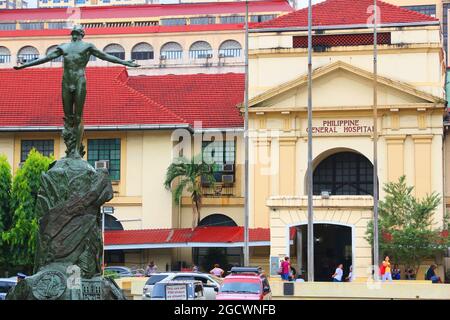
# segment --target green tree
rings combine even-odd
[[[435,228],[435,223],[433,220],[434,212],[438,206],[441,200],[439,195],[435,192],[420,199],[413,197],[413,187],[407,186],[405,176],[401,176],[397,182],[388,182],[383,188],[386,194],[385,199],[379,202],[379,238],[380,252],[384,254],[392,255],[398,263],[404,264],[407,267],[414,268],[417,272],[421,263],[426,259],[434,257],[438,254],[443,252],[450,243],[447,233],[444,237],[442,229]],[[369,221],[366,239],[373,244],[373,221]],[[444,222],[444,228],[447,228],[448,224]]]
[[[40,186],[42,173],[47,171],[49,166],[53,161],[53,157],[45,157],[35,150],[32,150],[23,165],[17,172],[12,183],[10,207],[12,214],[12,219],[10,228],[3,233],[2,238],[11,247],[11,254],[9,258],[12,264],[16,266],[22,266],[26,271],[30,272],[32,268],[38,231],[38,222],[39,218],[36,214],[35,207],[37,196]]]
[[[12,179],[11,168],[7,160],[6,156],[0,154],[0,270],[4,269],[8,269],[9,262],[7,258],[9,255],[9,248],[6,243],[4,243],[2,239],[1,234],[10,227],[11,221],[11,212],[9,207],[10,203],[11,181]]]
[[[213,174],[212,167],[197,157],[193,157],[190,161],[183,157],[181,157],[174,160],[174,161],[167,169],[164,185],[168,191],[172,189],[173,197],[176,203],[179,204],[184,190],[190,193],[192,204],[193,219],[192,224],[192,229],[199,224],[202,199],[202,189],[201,182],[202,178],[211,183],[215,182]],[[179,178],[176,184],[173,182]]]

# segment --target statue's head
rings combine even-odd
[[[82,26],[78,25],[75,25],[72,30],[71,33],[72,36],[81,36],[79,37],[84,38],[85,34],[85,32]]]

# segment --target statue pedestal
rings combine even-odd
[[[114,281],[101,277],[101,259],[103,251],[102,234],[102,216],[99,208],[113,197],[113,190],[106,170],[96,170],[86,161],[80,158],[72,158],[68,157],[55,162],[51,165],[49,171],[43,174],[41,178],[41,187],[38,194],[36,209],[37,216],[42,217],[39,221],[39,231],[34,269],[34,275],[21,281],[6,299],[43,300],[97,300],[126,299]]]

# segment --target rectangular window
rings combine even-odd
[[[187,19],[185,18],[172,18],[168,19],[161,19],[161,21],[160,22],[162,26],[171,26],[186,25],[187,23]]]
[[[131,55],[131,59],[136,60],[150,60],[154,59],[154,52],[152,51],[142,51],[140,52],[132,52]]]
[[[49,22],[48,25],[48,29],[64,29],[68,28],[68,26],[67,22]]]
[[[44,29],[44,23],[42,22],[34,22],[30,23],[20,23],[20,29],[23,30],[40,30]]]
[[[105,160],[109,161],[109,175],[112,181],[120,181],[120,163],[121,143],[120,139],[88,139],[87,157],[88,161],[94,168],[96,160],[97,161]]]
[[[21,154],[20,161],[23,162],[27,159],[28,155],[33,148],[43,155],[46,156],[54,155],[54,140],[22,140],[21,143]]]
[[[220,17],[220,22],[223,24],[234,24],[245,23],[245,17],[243,16],[222,16],[224,17]]]
[[[190,24],[193,25],[200,25],[215,24],[215,17],[196,17],[194,18],[190,18]]]
[[[276,15],[254,15],[250,17],[251,21],[252,22],[258,23],[267,21],[276,18]]]
[[[11,61],[11,57],[10,55],[0,54],[0,64],[4,64],[12,62]]]
[[[436,5],[414,5],[412,6],[403,6],[401,7],[412,11],[414,11],[423,14],[433,17],[436,17]]]
[[[0,26],[0,30],[16,30],[16,24],[14,23],[1,23]]]
[[[233,139],[232,141],[202,141],[202,153],[203,161],[213,166],[213,171],[214,177],[217,183],[234,184],[235,164],[235,151],[236,143]],[[205,184],[209,183],[205,181]]]

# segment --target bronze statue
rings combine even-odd
[[[81,158],[84,152],[82,144],[83,128],[82,116],[86,95],[86,84],[85,69],[92,55],[103,60],[131,67],[140,67],[133,60],[127,61],[101,51],[96,48],[92,43],[82,41],[86,32],[79,26],[75,26],[71,32],[72,40],[70,43],[65,43],[60,45],[53,51],[49,53],[46,57],[31,61],[22,65],[13,67],[17,70],[45,63],[57,58],[63,56],[64,73],[62,83],[62,95],[64,115],[64,125],[63,136],[67,146],[66,154],[70,157]]]
[[[84,152],[82,144],[83,128],[82,117],[86,94],[85,68],[91,55],[111,62],[133,67],[139,66],[132,61],[126,61],[100,51],[92,44],[83,42],[84,32],[79,26],[72,30],[72,42],[60,45],[57,49],[43,58],[15,67],[16,70],[44,63],[60,56],[64,56],[64,69],[62,85],[62,96],[64,111],[64,124],[63,135],[67,148],[66,157],[52,163],[48,171],[42,174],[35,210],[36,214],[39,218],[39,233],[37,238],[34,274],[20,282],[6,297],[10,300],[50,300],[125,299],[123,294],[112,279],[102,277],[102,218],[100,207],[113,198],[113,188],[106,169],[95,169],[82,158]]]

